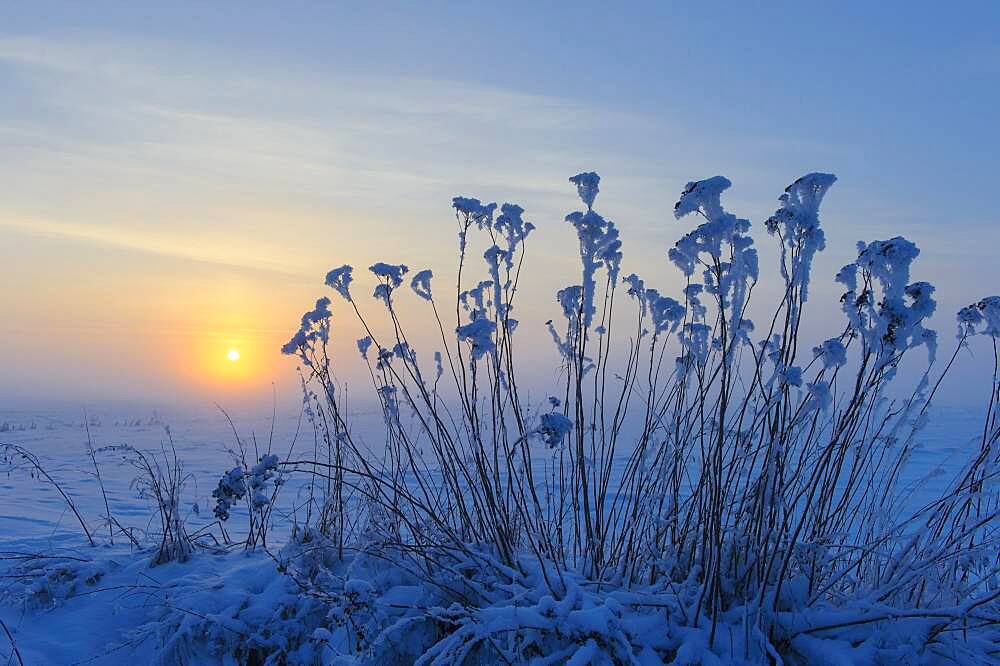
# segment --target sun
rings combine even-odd
[[[236,348],[232,348],[228,350],[226,355],[227,359],[231,362],[235,362],[239,361],[241,356],[239,350],[235,349]]]

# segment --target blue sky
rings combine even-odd
[[[11,270],[0,291],[7,315],[0,337],[9,376],[3,395],[83,395],[96,382],[109,397],[147,391],[156,399],[184,392],[192,377],[169,370],[197,346],[190,340],[206,336],[267,349],[322,289],[319,278],[333,264],[391,260],[436,266],[453,258],[448,202],[455,193],[521,203],[542,233],[536,298],[524,307],[544,319],[554,290],[572,278],[572,238],[561,217],[576,205],[565,177],[592,168],[604,176],[598,208],[619,222],[629,262],[671,285],[665,251],[686,227],[668,214],[684,181],[722,173],[735,182],[726,205],[757,223],[773,210],[780,190],[801,173],[824,169],[840,176],[823,212],[830,247],[817,264],[814,295],[817,335],[838,320],[832,273],[852,255],[854,242],[904,234],[923,248],[913,276],[938,285],[941,338],[950,342],[954,309],[997,288],[996,249],[1000,236],[993,192],[1000,145],[996,123],[1000,89],[1000,4],[931,3],[727,4],[577,4],[387,4],[356,6],[321,3],[32,3],[6,7],[0,31],[0,146],[6,158],[0,166],[0,260]],[[288,378],[278,359],[260,364],[261,376]],[[164,379],[149,387],[150,366]],[[757,245],[770,245],[758,224]]]

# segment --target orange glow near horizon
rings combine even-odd
[[[190,337],[178,352],[187,358],[187,362],[178,365],[185,377],[184,382],[213,393],[220,391],[226,393],[257,389],[271,382],[282,369],[277,366],[281,358],[275,351],[274,342],[267,337],[243,334],[236,335],[220,332]]]

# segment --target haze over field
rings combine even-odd
[[[48,3],[5,7],[0,28],[0,193],[0,367],[0,395],[8,405],[83,404],[122,399],[153,404],[268,403],[272,380],[288,405],[299,399],[292,363],[277,354],[306,303],[327,292],[321,278],[333,265],[396,261],[418,268],[455,263],[453,195],[521,203],[538,230],[526,260],[533,273],[519,310],[525,330],[536,334],[559,309],[553,297],[572,265],[573,230],[562,219],[575,203],[566,175],[595,168],[603,174],[601,208],[621,228],[628,259],[669,294],[681,285],[664,255],[684,227],[669,209],[686,181],[722,173],[733,181],[728,208],[751,219],[759,236],[782,186],[811,169],[835,172],[841,179],[823,211],[829,250],[818,258],[805,337],[812,341],[841,319],[833,274],[854,255],[854,242],[904,233],[923,249],[914,273],[937,285],[938,313],[932,321],[950,346],[954,312],[996,281],[995,159],[1000,147],[994,121],[1000,97],[999,9],[990,2],[947,13],[923,4],[900,6],[855,3],[811,8],[807,18],[795,2],[762,8],[648,3],[627,18],[614,6],[581,2],[565,8],[499,4],[447,9],[440,4],[395,7],[267,6],[226,3],[134,7],[112,4]],[[961,405],[984,377],[985,365],[963,355],[939,399]],[[334,350],[352,356],[357,330],[334,323]],[[754,299],[771,306],[781,294],[763,285]],[[523,359],[552,358],[553,349],[536,344]],[[342,369],[346,380],[365,378],[361,364]],[[773,244],[761,237],[762,264],[774,254]]]

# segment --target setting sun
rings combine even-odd
[[[240,352],[236,349],[230,348],[227,353],[227,358],[230,362],[234,362],[239,361],[240,357]]]

